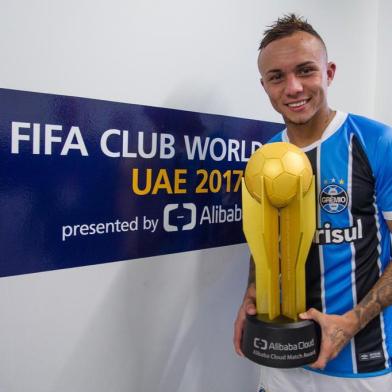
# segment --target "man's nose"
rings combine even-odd
[[[294,96],[303,91],[303,87],[300,79],[295,75],[287,75],[285,89],[286,95],[290,96]]]

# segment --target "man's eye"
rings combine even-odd
[[[274,82],[281,80],[282,78],[282,74],[277,74],[279,73],[275,74],[271,76],[270,76],[269,80],[273,82],[276,81]]]
[[[301,75],[307,75],[311,74],[314,70],[313,68],[307,67],[305,68],[303,68],[298,71],[298,74]]]

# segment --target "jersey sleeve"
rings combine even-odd
[[[285,130],[278,133],[269,139],[266,144],[280,142],[285,141],[283,135],[285,132]]]
[[[375,174],[376,186],[376,193],[377,203],[383,215],[386,220],[392,220],[392,129],[386,127],[382,135],[380,135],[376,148],[376,170]]]

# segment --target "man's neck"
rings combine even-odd
[[[304,147],[308,146],[321,139],[324,132],[332,120],[335,116],[336,112],[328,108],[326,112],[316,118],[312,119],[305,124],[301,124],[287,123],[287,133],[289,141],[299,147]]]

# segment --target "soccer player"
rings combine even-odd
[[[322,333],[321,351],[316,362],[304,368],[290,369],[277,369],[261,367],[261,391],[275,392],[308,391],[392,391],[392,273],[390,232],[392,228],[392,129],[378,122],[356,115],[332,110],[327,103],[327,90],[334,78],[336,65],[328,60],[326,47],[321,37],[306,20],[291,14],[277,20],[265,33],[259,49],[258,65],[261,76],[261,83],[275,110],[281,114],[287,128],[270,141],[288,141],[303,149],[311,161],[317,184],[317,227],[306,265],[307,311],[299,316],[303,319],[312,319],[320,325]],[[248,287],[235,323],[234,344],[237,353],[241,355],[240,343],[246,314],[256,314],[254,264],[251,259]]]

